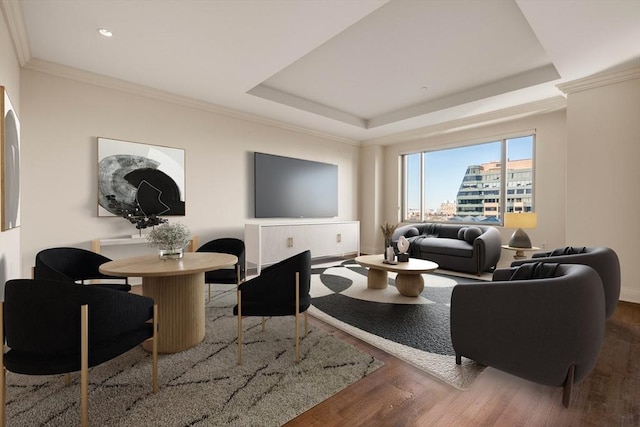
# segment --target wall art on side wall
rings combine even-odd
[[[1,209],[1,230],[4,231],[15,228],[20,226],[20,195],[20,123],[14,108],[4,87],[0,86],[0,95],[1,109],[3,113],[0,125],[0,151],[2,158],[1,189],[2,202]]]
[[[111,199],[115,198],[122,208],[132,211],[138,208],[146,217],[154,214],[160,216],[185,215],[185,150],[181,149],[130,142],[104,138],[98,138],[98,216],[111,216],[118,215]]]

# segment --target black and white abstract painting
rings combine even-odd
[[[116,211],[106,196],[114,196],[123,208],[130,210],[137,208],[147,216],[154,214],[160,216],[185,215],[185,151],[181,149],[103,138],[98,138],[98,216],[116,216]]]
[[[20,226],[20,195],[20,123],[13,106],[4,87],[0,86],[0,100],[3,113],[0,125],[0,132],[2,160],[1,192],[2,194],[1,225],[2,232]]]

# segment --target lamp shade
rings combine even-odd
[[[504,213],[504,227],[509,228],[537,228],[537,213]]]

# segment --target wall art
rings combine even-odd
[[[115,205],[120,209],[137,210],[146,216],[155,215],[161,216],[178,215],[185,215],[185,150],[181,149],[103,138],[98,138],[98,216],[111,216],[118,215]]]
[[[2,203],[1,210],[1,230],[4,231],[15,228],[20,226],[20,210],[21,206],[20,177],[20,125],[18,117],[4,87],[0,86],[0,95],[1,109],[3,113],[0,123],[0,151],[2,158],[1,189],[1,197]]]

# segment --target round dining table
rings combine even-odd
[[[157,255],[140,256],[115,260],[102,264],[99,268],[101,273],[121,277],[142,277],[142,294],[153,299],[158,307],[158,353],[174,353],[186,350],[202,342],[205,336],[204,272],[234,266],[238,261],[236,256],[223,253],[186,252],[182,258],[176,260],[162,259]],[[150,350],[150,344],[144,344],[145,350]]]

